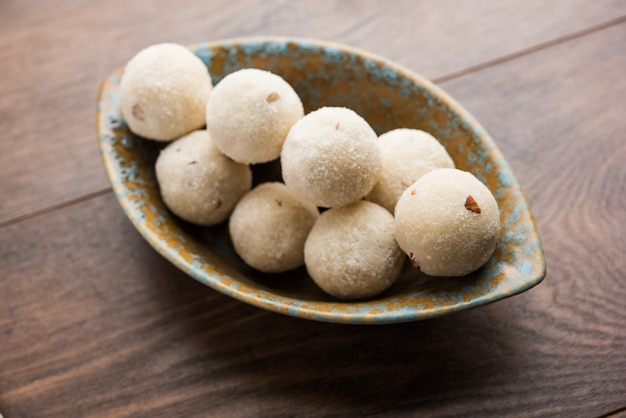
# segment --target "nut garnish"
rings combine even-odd
[[[414,268],[419,268],[419,263],[413,252],[410,252],[409,254],[409,258],[411,263]]]
[[[139,104],[135,104],[132,108],[132,115],[137,119],[141,121],[145,120],[144,119],[144,112],[142,108]]]
[[[475,213],[481,213],[481,210],[474,198],[470,195],[468,195],[468,196],[465,203],[465,208]]]
[[[274,102],[280,98],[280,97],[277,92],[271,92],[266,98],[266,100],[269,104],[270,103]]]

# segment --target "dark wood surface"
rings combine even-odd
[[[151,1],[121,2],[0,0],[0,373],[0,414],[5,418],[21,417],[336,416],[478,416],[579,417],[618,416],[626,411],[626,78],[626,2],[622,1],[342,1]],[[427,321],[385,326],[350,326],[312,322],[266,312],[231,299],[192,280],[155,253],[131,226],[111,193],[98,154],[95,133],[95,99],[100,80],[144,46],[163,41],[189,43],[249,35],[287,35],[335,40],[380,54],[434,80],[473,113],[494,138],[517,175],[532,206],[544,245],[548,269],[545,281],[526,293],[477,309]]]

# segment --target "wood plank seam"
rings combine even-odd
[[[434,78],[432,81],[436,84],[441,84],[503,63],[555,46],[580,38],[585,36],[626,22],[626,16],[620,16],[620,17],[595,25],[589,27],[555,39],[532,46],[485,62],[441,77]]]
[[[110,187],[99,190],[57,203],[41,209],[26,213],[22,215],[0,222],[0,229],[10,225],[19,223],[52,212],[69,207],[74,205],[100,196],[112,192],[112,188]]]

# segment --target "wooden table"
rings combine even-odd
[[[0,412],[5,418],[26,417],[386,416],[465,416],[592,417],[625,414],[626,408],[626,2],[622,0],[501,1],[221,1],[66,1],[4,0],[0,2],[0,370]],[[95,131],[95,102],[100,80],[143,47],[168,40],[184,44],[249,35],[281,35],[327,39],[365,49],[399,63],[433,80],[470,110],[489,131],[512,166],[532,206],[544,244],[549,273],[543,283],[528,292],[485,307],[427,321],[385,326],[352,326],[313,322],[275,314],[235,301],[187,277],[153,251],[125,217],[111,191],[98,155]]]

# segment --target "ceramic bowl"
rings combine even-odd
[[[206,64],[215,83],[237,69],[251,67],[269,70],[281,76],[293,86],[300,96],[307,112],[323,106],[343,106],[353,109],[367,120],[378,134],[400,127],[423,129],[438,138],[453,158],[457,167],[471,172],[488,186],[498,200],[502,226],[496,250],[486,266],[464,278],[435,278],[426,276],[406,264],[396,284],[375,299],[345,303],[326,295],[312,282],[304,267],[282,274],[262,274],[248,267],[235,253],[227,232],[227,222],[208,228],[195,227],[182,221],[170,213],[162,202],[154,173],[155,160],[163,144],[137,137],[129,131],[120,112],[119,84],[124,68],[117,69],[104,80],[99,93],[97,119],[98,139],[104,166],[116,196],[129,219],[155,250],[193,278],[222,293],[260,308],[301,318],[340,323],[379,324],[420,320],[480,306],[520,293],[538,284],[545,275],[546,267],[540,238],[526,199],[509,165],[494,142],[476,120],[454,100],[439,88],[413,72],[376,55],[346,46],[322,41],[273,37],[265,38],[237,39],[191,45],[190,49]],[[256,183],[281,176],[277,162],[253,167]]]

